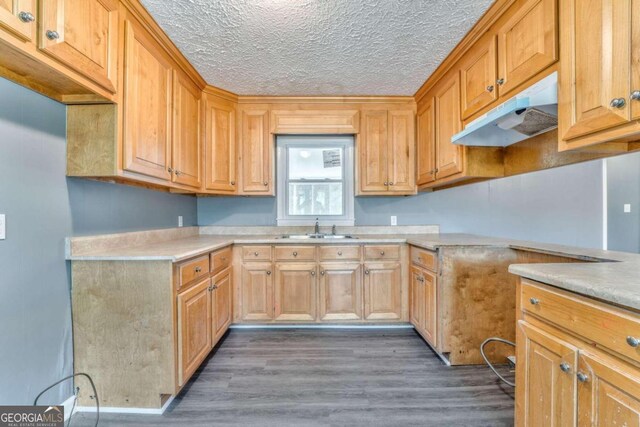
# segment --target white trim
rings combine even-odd
[[[607,166],[607,159],[604,159],[602,163],[602,184],[603,210],[602,215],[603,215],[602,238],[602,249],[607,251],[608,247],[608,189]]]
[[[114,407],[106,407],[100,406],[100,413],[115,413],[132,414],[155,415],[162,415],[166,410],[173,400],[176,397],[172,395],[165,403],[161,408],[136,408]],[[97,408],[94,406],[85,407],[83,406],[76,407],[76,412],[95,413]]]
[[[356,324],[242,324],[230,325],[229,329],[414,329],[414,325],[403,323],[401,324],[382,324],[378,325]]]
[[[64,420],[65,422],[70,418],[72,414],[71,412],[76,396],[72,395],[61,404],[64,408]],[[77,408],[73,411],[77,413]]]

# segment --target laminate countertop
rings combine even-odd
[[[499,247],[550,254],[579,259],[586,262],[580,263],[532,264],[514,264],[509,267],[510,273],[629,308],[640,311],[640,255],[627,253],[490,237],[467,234],[432,233],[416,234],[388,234],[356,234],[357,239],[313,240],[286,239],[278,235],[222,235],[198,234],[160,241],[122,246],[98,245],[94,250],[87,244],[79,251],[67,250],[67,259],[73,261],[163,261],[178,262],[235,244],[243,245],[256,244],[272,245],[276,244],[299,245],[393,244],[405,243],[430,250],[458,246],[476,246]]]

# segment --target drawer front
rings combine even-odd
[[[215,252],[211,254],[210,264],[211,268],[211,273],[216,274],[220,272],[226,268],[231,264],[232,254],[231,247],[229,247]]]
[[[244,261],[271,261],[271,246],[245,246],[242,248],[243,258]]]
[[[416,264],[437,273],[437,257],[435,252],[415,247],[411,247],[411,259],[412,263]]]
[[[374,246],[365,246],[365,260],[395,260],[399,259],[400,253],[400,246],[396,245],[378,245]]]
[[[591,301],[586,298],[558,292],[523,279],[521,291],[521,309],[527,313],[533,314],[585,338],[599,345],[640,362],[640,347],[632,339],[640,339],[640,316],[596,301]]]
[[[319,248],[320,254],[320,260],[324,261],[329,260],[340,260],[359,261],[361,257],[361,246],[323,246]]]
[[[315,256],[316,250],[315,246],[275,246],[275,254],[276,260],[283,261],[281,260],[294,261],[315,261]]]
[[[178,266],[179,274],[179,288],[180,288],[195,280],[208,275],[210,270],[209,263],[209,256],[207,255],[187,262],[183,263]]]

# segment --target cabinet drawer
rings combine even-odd
[[[275,254],[276,260],[303,261],[315,261],[315,246],[275,246]]]
[[[569,294],[561,291],[556,291],[543,285],[523,280],[521,290],[521,309],[528,313],[534,314],[573,333],[581,336],[592,342],[626,356],[636,361],[640,361],[640,346],[633,347],[626,339],[640,339],[640,316],[587,298]]]
[[[178,265],[178,276],[179,278],[178,289],[197,279],[208,275],[210,270],[209,265],[209,255],[197,258]]]
[[[211,273],[215,275],[230,265],[232,257],[231,247],[228,247],[221,250],[215,252],[210,255],[210,259]]]
[[[378,245],[374,246],[365,246],[365,260],[395,260],[399,259],[400,251],[400,247],[397,245]]]
[[[243,260],[246,261],[271,261],[271,246],[245,246],[242,248]]]
[[[435,252],[415,247],[411,247],[411,262],[428,269],[434,272],[437,272],[437,257]]]
[[[359,261],[361,257],[361,246],[323,246],[319,248],[320,254],[320,260],[324,261],[327,260],[342,260]]]

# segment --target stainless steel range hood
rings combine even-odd
[[[460,145],[475,146],[494,146],[504,147],[551,130],[557,127],[557,73],[554,72],[504,103],[468,124],[463,131],[452,137],[452,143]]]

